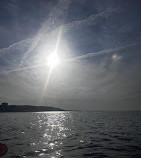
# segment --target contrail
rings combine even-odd
[[[34,38],[29,38],[13,44],[6,48],[4,48],[0,49],[0,57],[10,52],[12,52],[19,51],[19,52],[23,49],[28,49],[24,54],[17,70],[21,70],[21,66],[22,66],[25,60],[30,53],[32,51],[33,51],[38,44],[41,39],[45,36],[49,37],[51,35],[58,33],[58,31],[63,27],[62,34],[68,31],[68,29],[74,28],[83,27],[90,25],[91,25],[94,21],[96,25],[99,18],[107,18],[112,12],[116,12],[118,10],[114,10],[108,9],[108,10],[101,12],[97,14],[93,14],[85,19],[71,22],[60,26],[56,29],[50,32],[46,35],[46,32],[47,34],[49,28],[47,27],[48,25],[49,20],[46,21],[39,30],[37,34]],[[68,0],[66,1],[60,0],[58,4],[59,5],[61,5],[61,3],[65,3],[64,7],[65,10],[69,5],[71,1],[72,0]],[[55,13],[52,12],[50,16],[50,18],[55,17]],[[44,29],[45,28],[47,29]],[[10,62],[9,63],[10,65]]]
[[[59,15],[62,14],[63,14],[64,10],[67,9],[70,4],[71,0],[59,0],[58,4],[54,7],[53,11],[50,13],[49,17],[50,18],[46,20],[41,27],[38,32],[34,39],[33,44],[32,42],[30,49],[29,47],[28,51],[26,51],[23,57],[19,66],[20,67],[22,66],[25,60],[32,50],[34,50],[34,49],[38,44],[40,42],[40,38],[41,40],[43,35],[44,36],[45,33],[49,31],[49,29],[53,27],[53,24],[57,22],[58,18]],[[60,31],[60,26],[59,29]]]
[[[116,52],[117,51],[128,48],[128,47],[132,47],[133,46],[138,45],[138,43],[136,43],[128,45],[115,48],[104,50],[97,52],[89,53],[84,55],[78,56],[71,58],[65,60],[65,62],[71,62],[77,60],[85,59],[85,58],[89,57],[93,56],[92,57],[96,56],[103,55]]]
[[[60,26],[54,30],[50,32],[49,31],[47,36],[50,36],[52,34],[58,33],[58,32],[62,26],[63,28],[62,33],[66,32],[69,29],[76,27],[78,28],[79,27],[84,27],[90,25],[94,22],[96,22],[95,24],[97,24],[96,20],[97,21],[100,18],[105,17],[103,18],[107,18],[111,13],[118,11],[116,10],[109,10],[108,8],[108,10],[101,12],[97,14],[93,14],[90,16],[82,20],[74,21],[71,22]],[[0,49],[0,56],[4,55],[5,53],[9,53],[11,51],[17,51],[15,50],[24,46],[28,48],[29,48],[27,52],[24,53],[28,53],[33,50],[39,41],[41,38],[42,40],[42,36],[46,36],[47,31],[48,29],[45,31],[40,31],[44,29],[43,28],[47,27],[47,22],[45,22],[37,34],[34,38],[29,38],[13,44],[6,48],[4,48]]]
[[[0,49],[0,57],[12,51],[14,52],[15,51],[19,48],[21,49],[21,47],[26,46],[24,47],[29,47],[29,46],[34,39],[35,38],[29,38],[24,40],[23,40],[10,45],[9,47],[4,48]]]
[[[17,50],[18,48],[27,47],[28,49],[24,54],[20,63],[19,67],[21,67],[23,64],[26,58],[31,51],[35,49],[35,48],[38,44],[40,40],[49,30],[49,29],[53,27],[52,25],[56,22],[55,21],[57,22],[58,18],[57,18],[60,14],[64,14],[63,13],[69,6],[71,2],[71,0],[59,0],[57,4],[51,12],[48,19],[44,22],[37,33],[34,37],[35,38],[29,38],[15,43],[6,48],[4,48],[0,49],[0,57],[12,51],[13,52]],[[58,30],[60,30],[60,27],[58,27]],[[49,32],[52,33],[54,33],[54,31]],[[56,30],[55,31],[56,33]]]
[[[5,71],[1,73],[0,74],[1,75],[8,74],[9,73],[21,71],[34,68],[40,67],[48,64],[38,64],[40,65],[35,65],[27,67],[25,67],[17,69],[6,71]]]
[[[62,60],[62,62],[76,62],[74,61],[85,59],[89,57],[93,57],[101,55],[104,55],[116,52],[122,50],[127,49],[125,48],[129,48],[133,46],[139,45],[141,43],[136,43],[128,45],[115,48],[104,50],[97,52],[89,53],[84,55],[78,56],[71,58]],[[0,73],[0,75],[11,73],[11,72],[22,71],[29,69],[35,68],[47,65],[47,63],[45,63],[43,64],[33,65],[33,66],[21,68],[8,71],[7,71]]]

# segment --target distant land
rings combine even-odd
[[[8,103],[2,103],[0,106],[0,112],[36,112],[51,111],[65,111],[65,110],[58,108],[47,106],[40,106],[26,105],[8,105]]]

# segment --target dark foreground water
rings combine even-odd
[[[5,158],[21,158],[25,157],[29,158],[34,157],[53,158],[58,157],[73,158],[77,157],[78,158],[88,157],[99,158],[104,158],[108,157],[115,158],[141,158],[141,112],[45,112],[41,113],[0,113],[0,143],[5,143],[8,147],[9,151]]]

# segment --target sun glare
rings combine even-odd
[[[57,54],[55,53],[52,54],[47,58],[48,66],[52,68],[56,66],[60,63],[60,60]]]

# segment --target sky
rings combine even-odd
[[[36,105],[51,106],[71,110],[141,110],[141,34],[141,0],[81,0],[1,0],[0,3],[0,87],[0,102],[8,102],[9,104],[24,105]],[[48,66],[48,57],[55,51],[60,59],[59,64],[52,68]]]

